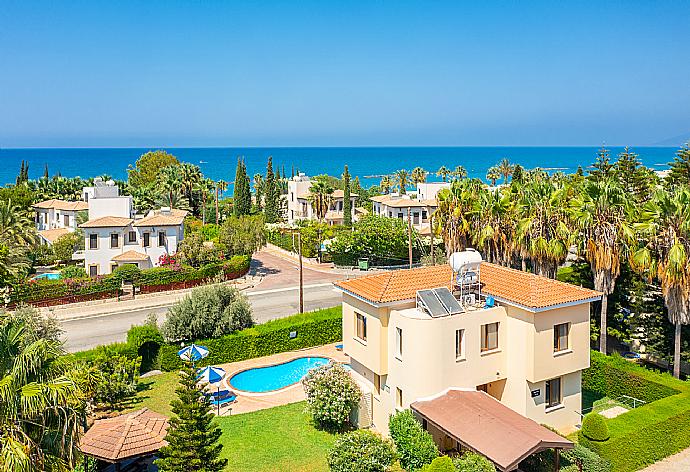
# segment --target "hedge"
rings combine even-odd
[[[625,395],[639,399],[648,403],[680,393],[679,389],[675,387],[676,381],[669,374],[661,375],[638,366],[616,355],[612,356],[606,356],[596,351],[591,351],[590,367],[582,373],[582,389],[596,392],[611,398],[615,398]]]
[[[588,414],[583,418],[582,427],[580,431],[580,435],[591,441],[604,441],[609,439],[610,437],[606,420],[602,415],[593,412]]]
[[[335,307],[292,316],[258,325],[217,339],[199,340],[195,343],[206,346],[210,351],[210,355],[198,364],[201,366],[235,362],[273,354],[332,343],[342,339],[342,315],[341,306]],[[176,353],[181,347],[177,344],[166,344],[159,350],[159,362],[162,370],[171,371],[179,369],[182,363]],[[296,337],[290,338],[290,332],[296,332]]]
[[[92,295],[114,293],[119,290],[123,279],[131,280],[139,287],[154,287],[158,285],[166,285],[177,282],[189,282],[210,279],[222,273],[229,277],[237,277],[247,272],[249,268],[250,260],[248,256],[237,255],[221,263],[209,264],[197,269],[189,267],[182,268],[158,267],[141,270],[131,265],[126,265],[118,268],[111,274],[94,278],[47,280],[36,280],[14,285],[10,293],[10,305],[15,305],[21,303],[37,303],[69,297],[86,297]]]
[[[591,352],[591,367],[583,372],[583,388],[591,389],[609,397],[628,395],[650,402],[612,419],[606,420],[610,437],[607,441],[591,441],[582,434],[578,435],[578,441],[610,462],[614,472],[630,472],[638,470],[684,449],[690,447],[690,385],[674,378],[667,374],[659,374],[624,360],[618,356],[607,357],[597,352]],[[621,386],[614,383],[621,382]]]

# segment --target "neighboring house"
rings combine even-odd
[[[87,273],[92,276],[109,274],[120,265],[131,264],[143,269],[158,265],[159,259],[163,254],[174,254],[180,241],[184,238],[184,226],[183,222],[187,212],[183,210],[164,208],[150,212],[145,216],[135,215],[132,206],[132,198],[128,196],[120,196],[117,186],[111,181],[107,182],[97,181],[96,186],[84,189],[84,194],[88,196],[89,220],[81,225],[85,236],[85,249],[83,256]]]
[[[287,206],[287,222],[291,224],[299,220],[313,220],[317,219],[316,212],[312,206],[310,198],[311,197],[310,190],[312,182],[304,173],[300,173],[288,181]],[[344,190],[338,189],[331,194],[331,202],[328,210],[323,220],[332,225],[337,224],[342,224],[344,217]],[[351,193],[350,197],[351,201],[351,209],[354,222],[364,213],[365,209],[355,208],[357,194]]]
[[[590,326],[590,303],[601,300],[601,293],[520,271],[484,262],[475,250],[458,253],[469,262],[455,272],[447,265],[395,271],[334,283],[343,295],[343,341],[345,353],[350,356],[353,375],[364,388],[364,402],[358,416],[360,426],[373,426],[381,432],[387,432],[389,415],[400,409],[412,407],[439,444],[446,444],[449,434],[436,421],[423,415],[425,401],[438,400],[449,416],[454,397],[472,399],[452,392],[481,391],[496,399],[496,411],[504,406],[537,423],[560,429],[568,429],[579,423],[582,405],[581,372],[589,366]]]
[[[449,188],[450,184],[443,182],[434,182],[432,183],[418,183],[415,198],[409,194],[400,194],[396,193],[371,197],[372,205],[372,213],[375,215],[401,219],[407,224],[409,214],[411,224],[422,234],[427,235],[431,234],[430,225],[430,217],[437,207],[436,195],[442,188]]]
[[[34,204],[36,228],[42,243],[50,245],[62,236],[77,229],[77,216],[79,212],[88,209],[88,204],[83,201],[66,201],[55,199],[51,199]]]

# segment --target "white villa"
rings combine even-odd
[[[371,197],[373,204],[373,214],[392,218],[397,218],[407,222],[409,216],[412,226],[419,230],[421,234],[431,234],[430,227],[430,217],[437,207],[436,195],[441,189],[450,187],[450,183],[442,182],[435,182],[431,183],[418,183],[416,195],[414,199],[411,194],[400,194],[396,193]]]
[[[34,204],[36,229],[42,243],[50,245],[62,236],[77,229],[77,214],[88,209],[88,204],[84,201],[75,201],[71,202],[55,199],[51,199]]]
[[[317,219],[316,213],[310,202],[310,192],[312,181],[304,173],[300,173],[288,181],[287,206],[287,222],[291,224],[299,220],[312,220]],[[336,189],[331,196],[331,203],[329,209],[326,214],[324,220],[331,225],[343,223],[344,197],[344,192],[340,189]],[[356,209],[355,205],[357,194],[352,193],[350,196],[353,221],[356,221],[363,212],[363,209]]]
[[[106,182],[96,179],[95,186],[85,188],[83,193],[84,199],[88,202],[89,220],[80,225],[85,237],[85,249],[83,256],[87,273],[92,276],[109,274],[120,265],[132,264],[144,269],[158,265],[159,259],[163,254],[174,254],[177,250],[177,245],[184,237],[184,222],[187,211],[167,208],[150,211],[146,216],[136,215],[132,205],[132,196],[119,196],[119,188],[111,181]]]
[[[573,447],[571,443],[540,426],[545,424],[563,431],[571,431],[581,420],[581,374],[589,366],[590,304],[601,299],[601,293],[482,261],[479,253],[472,250],[454,254],[449,265],[395,271],[334,283],[342,293],[344,352],[350,356],[353,375],[363,389],[364,397],[357,416],[358,425],[388,432],[388,416],[401,409],[411,408],[442,450],[468,448],[485,454],[502,471],[516,470],[520,461],[529,455],[544,449]]]

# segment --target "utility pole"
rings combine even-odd
[[[298,242],[299,264],[299,313],[304,313],[304,305],[303,282],[303,269],[302,254],[301,231],[298,231]]]
[[[430,226],[431,242],[431,265],[434,266],[435,264],[435,259],[434,240],[433,219],[433,215],[431,212],[429,215]]]
[[[407,214],[408,220],[408,246],[409,264],[409,268],[412,269],[413,262],[412,255],[412,237],[411,214],[411,207],[407,207],[408,216]]]

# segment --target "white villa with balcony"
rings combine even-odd
[[[42,243],[50,245],[62,236],[76,230],[77,226],[77,216],[79,212],[84,211],[88,209],[88,204],[84,201],[66,201],[55,199],[51,199],[34,204],[36,229]]]
[[[601,300],[601,293],[512,269],[484,262],[476,251],[467,251],[453,256],[453,268],[447,265],[395,271],[334,283],[343,295],[343,341],[345,353],[350,356],[354,377],[363,388],[364,398],[358,414],[358,425],[388,432],[388,416],[401,409],[411,408],[442,449],[469,448],[481,451],[503,471],[515,470],[519,461],[530,454],[549,447],[566,448],[573,445],[538,425],[543,424],[566,431],[580,423],[582,371],[589,367],[590,303]],[[490,423],[515,429],[516,436],[531,430],[531,447],[501,455],[506,451],[491,451],[491,444],[480,447],[481,439],[496,433]],[[476,421],[487,421],[485,433],[477,435]],[[499,436],[489,441],[503,441]]]
[[[311,196],[310,191],[313,181],[303,173],[300,173],[288,181],[287,206],[287,222],[291,224],[299,220],[316,220],[317,216],[310,199]],[[329,208],[323,220],[330,224],[342,224],[344,219],[344,191],[340,189],[336,189],[331,195],[331,199]],[[356,221],[363,212],[362,209],[355,208],[357,194],[351,193],[350,197],[351,203],[351,209],[353,221]]]
[[[427,235],[431,234],[430,219],[432,213],[436,210],[437,206],[436,196],[441,189],[450,187],[450,183],[442,182],[432,182],[430,183],[417,183],[417,194],[403,194],[395,193],[371,197],[370,199],[373,203],[371,212],[375,215],[401,219],[407,224],[409,214],[410,223],[422,234]]]
[[[87,273],[91,276],[110,274],[118,266],[129,264],[145,269],[158,265],[159,260],[162,255],[175,253],[179,242],[184,238],[184,219],[187,214],[184,210],[165,208],[150,211],[146,216],[136,215],[132,205],[132,196],[120,196],[118,188],[112,181],[104,182],[97,180],[94,187],[85,188],[83,194],[88,203],[89,219],[79,227],[84,231],[85,245],[83,256]]]

